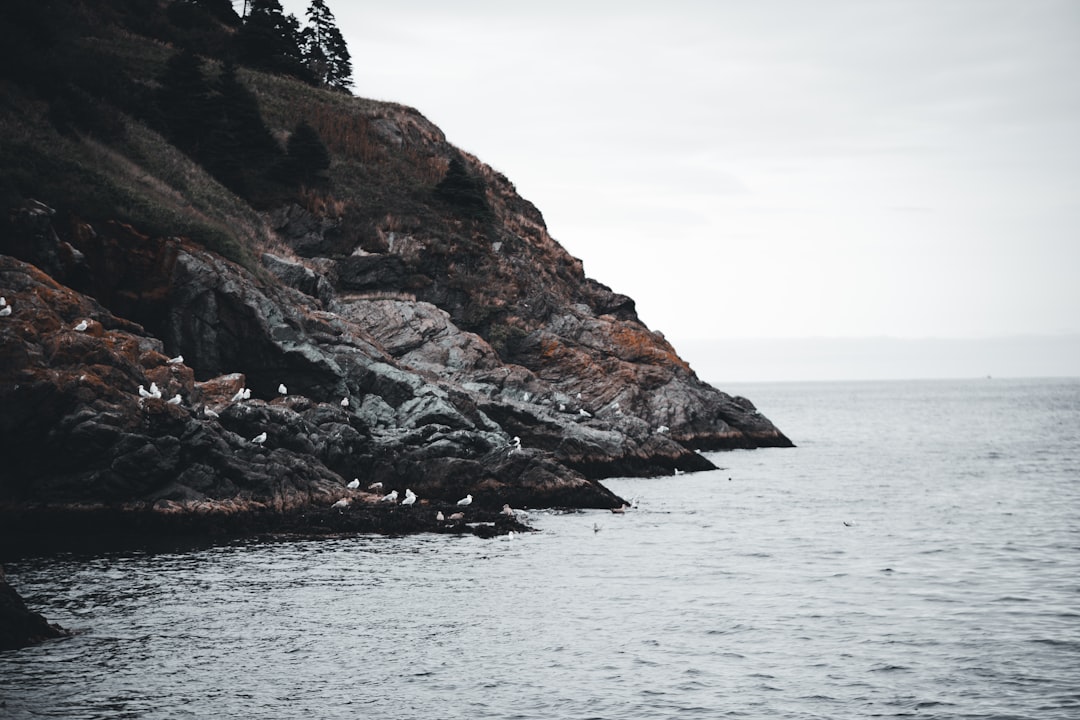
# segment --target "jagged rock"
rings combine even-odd
[[[263,253],[261,257],[263,266],[276,276],[283,283],[305,294],[322,302],[324,306],[329,304],[333,298],[333,289],[329,282],[320,274],[298,262],[293,262],[269,253]]]
[[[5,579],[3,571],[0,569],[0,651],[17,649],[41,642],[48,639],[62,637],[69,635],[68,631],[58,625],[49,623],[43,616],[28,609],[24,601]]]

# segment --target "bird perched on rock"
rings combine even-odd
[[[176,405],[180,405],[182,401],[182,396],[178,393],[167,401],[168,404]]]
[[[229,402],[238,402],[246,399],[245,394],[245,388],[242,388],[236,392]]]
[[[6,297],[0,296],[0,308],[1,308],[7,305]]]
[[[12,305],[6,305],[2,308],[0,308],[0,317],[6,317],[12,314]]]
[[[500,514],[507,516],[514,517],[514,512],[509,504],[505,504],[500,512]]]
[[[341,498],[332,505],[331,508],[341,509],[346,508],[350,505],[350,499],[346,498]]]
[[[441,510],[437,512],[436,519],[437,521],[441,522],[445,520],[445,516]]]
[[[452,521],[459,521],[464,519],[464,513],[460,512],[457,512],[450,515],[448,519]]]
[[[161,390],[157,386],[155,382],[152,382],[149,391],[150,396],[159,400],[162,396]]]
[[[340,402],[340,406],[344,408],[350,407],[349,406],[349,401],[348,397],[343,397],[341,401]]]
[[[355,478],[345,486],[350,489],[357,489],[360,484],[359,478]]]
[[[154,396],[145,389],[143,385],[140,384],[138,387],[138,392],[141,398],[150,398]]]
[[[267,434],[265,431],[252,438],[251,442],[262,445],[267,439]]]
[[[167,362],[168,365],[174,365],[181,364],[185,361],[182,355],[177,356],[169,359]]]
[[[583,409],[579,409],[579,414],[581,417],[590,418],[592,417],[592,414],[582,408]]]
[[[204,408],[204,413],[205,417],[210,418],[218,418],[219,414],[210,408]]]
[[[381,498],[380,497],[380,502],[387,502],[396,503],[398,497],[398,493],[395,489],[389,493]]]
[[[370,491],[380,490],[384,487],[382,482],[376,482],[369,485],[367,489]]]
[[[277,388],[279,394],[285,397],[288,393],[286,386],[282,383],[283,384],[279,384],[278,389]]]
[[[467,506],[471,504],[473,500],[471,494],[467,494],[466,498],[463,498],[455,503],[459,506]]]
[[[510,444],[508,445],[509,449],[508,455],[512,455],[521,451],[521,442],[520,437],[514,436]]]
[[[407,506],[413,505],[417,500],[417,496],[408,489],[406,489],[406,495],[401,504]]]
[[[78,332],[83,332],[88,329],[89,325],[87,321],[84,319],[74,326],[74,330]]]

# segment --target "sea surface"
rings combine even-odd
[[[1063,719],[1080,717],[1080,380],[996,380],[724,385],[749,398],[798,444],[797,448],[709,454],[721,470],[663,478],[610,480],[609,487],[640,502],[633,512],[530,513],[537,533],[493,540],[433,535],[233,544],[218,547],[4,559],[9,579],[35,609],[80,634],[0,656],[0,717],[11,718],[844,718],[882,717]]]

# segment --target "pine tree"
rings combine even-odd
[[[287,142],[287,155],[286,170],[289,180],[310,185],[320,181],[325,170],[329,169],[331,160],[327,149],[315,129],[310,126],[306,121],[301,121],[296,127]]]
[[[293,15],[285,15],[279,0],[252,0],[250,8],[236,37],[239,61],[246,65],[280,73],[293,75],[309,82],[313,81],[313,77],[305,65],[300,45],[301,36],[299,23]]]
[[[174,55],[167,61],[166,68],[160,79],[161,86],[157,94],[157,103],[162,121],[167,133],[176,145],[195,158],[199,153],[199,147],[210,127],[209,112],[211,89],[202,72],[200,59],[188,49]]]
[[[262,118],[255,95],[238,80],[234,64],[226,62],[217,83],[218,93],[213,102],[213,126],[203,154],[207,168],[226,185],[245,197],[258,183],[259,178],[278,162],[281,156],[281,149]]]
[[[302,33],[302,40],[305,63],[318,84],[337,89],[347,91],[352,82],[351,57],[344,39],[325,0],[312,0],[306,14],[309,23]]]

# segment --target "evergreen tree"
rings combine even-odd
[[[287,141],[287,151],[286,172],[289,180],[310,185],[319,181],[322,175],[330,166],[331,160],[327,149],[316,130],[305,121],[300,121]]]
[[[324,0],[312,0],[306,13],[309,23],[302,33],[302,43],[305,63],[317,83],[324,86],[347,91],[352,82],[351,58],[347,46],[331,12]]]
[[[281,149],[262,118],[255,95],[238,80],[235,67],[231,62],[226,62],[217,83],[217,94],[213,101],[212,131],[203,155],[205,165],[219,180],[239,194],[247,196],[268,170],[278,162],[281,156]]]
[[[252,0],[250,8],[236,37],[238,57],[243,64],[271,71],[295,76],[309,82],[313,81],[312,75],[303,62],[304,58],[300,45],[301,36],[299,23],[293,15],[285,15],[279,0]]]
[[[456,206],[467,214],[480,216],[487,215],[490,211],[485,191],[486,185],[482,178],[471,175],[461,160],[455,157],[450,160],[446,176],[436,186],[435,193],[444,200]]]
[[[210,112],[211,89],[202,72],[200,59],[188,49],[174,55],[167,61],[166,68],[160,79],[161,86],[158,92],[157,99],[162,124],[170,138],[176,145],[194,157],[198,156],[200,146],[211,126]]]

